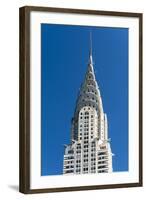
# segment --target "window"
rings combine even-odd
[[[95,161],[97,159],[95,158],[91,158],[91,161]]]
[[[106,162],[104,161],[99,161],[98,164],[106,164]]]
[[[98,173],[104,173],[108,171],[105,170],[102,170],[98,171]]]
[[[68,164],[73,163],[72,161],[68,161]]]
[[[64,173],[73,173],[73,170],[69,170]]]
[[[101,146],[100,150],[101,149],[106,149],[106,146]]]
[[[64,158],[65,160],[70,159],[74,159],[74,157],[73,156],[69,156]]]
[[[91,167],[91,170],[95,170],[96,168],[95,167]]]
[[[91,118],[93,118],[93,115],[91,115]]]
[[[92,147],[95,146],[95,142],[92,142],[92,146],[91,144]]]
[[[95,148],[92,148],[91,151],[94,152],[95,150]]]
[[[100,166],[99,165],[98,169],[102,169],[104,167]]]
[[[68,152],[69,154],[73,154],[75,152],[73,150],[69,150]]]
[[[84,124],[84,127],[89,127],[89,125],[88,124]]]
[[[99,152],[98,155],[100,156],[101,155],[105,155],[107,153],[105,152]]]

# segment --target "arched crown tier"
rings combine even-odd
[[[97,83],[96,81],[95,74],[93,66],[93,61],[91,52],[93,52],[90,49],[89,60],[89,61],[87,69],[84,80],[81,86],[76,103],[76,106],[74,116],[76,118],[79,112],[82,107],[87,106],[95,108],[96,111],[100,113],[101,112],[103,112],[102,101],[100,94],[99,88]]]

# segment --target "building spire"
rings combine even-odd
[[[92,32],[90,30],[90,55],[92,55]]]
[[[93,65],[92,52],[92,32],[90,30],[90,44],[89,57],[89,65]]]

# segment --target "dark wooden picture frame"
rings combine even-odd
[[[19,185],[19,191],[26,194],[49,192],[75,191],[86,190],[91,190],[111,188],[135,187],[142,186],[142,13],[117,12],[107,11],[83,10],[75,9],[53,8],[41,7],[25,6],[25,7],[20,8],[20,77],[19,75],[20,81],[20,88],[19,92],[20,96],[20,123],[19,146],[19,167],[20,171],[19,178],[20,176]],[[33,11],[45,12],[64,13],[68,13],[94,15],[116,16],[121,17],[121,16],[137,18],[139,19],[139,181],[136,183],[112,184],[110,185],[93,185],[73,187],[54,188],[34,189],[30,189],[30,105],[30,47],[30,13]]]

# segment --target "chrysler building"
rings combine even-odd
[[[63,175],[74,174],[79,174],[100,173],[111,173],[113,169],[112,168],[112,155],[110,141],[108,137],[108,121],[106,113],[104,113],[101,95],[100,92],[99,87],[96,81],[93,64],[92,53],[92,42],[90,36],[90,46],[89,59],[87,69],[84,80],[81,86],[77,99],[75,108],[74,115],[71,122],[71,141],[69,145],[65,145],[63,166]]]

